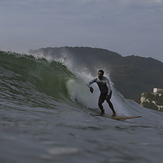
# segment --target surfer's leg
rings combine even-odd
[[[98,105],[101,111],[101,114],[104,114],[105,113],[103,107],[102,103],[104,102],[103,98],[101,98],[101,95],[99,98]]]
[[[110,101],[112,93],[112,91],[110,94],[106,96],[106,100],[109,105],[109,106],[113,112],[113,115],[111,116],[116,116],[116,113],[113,106],[112,102]]]
[[[113,115],[111,116],[116,116],[116,113],[114,109],[113,105],[110,100],[108,101],[107,101],[109,105],[109,106],[113,112]]]

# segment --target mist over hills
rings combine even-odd
[[[67,59],[68,58],[72,60],[74,68],[78,68],[79,70],[83,69],[89,65],[89,69],[87,69],[88,73],[92,72],[92,75],[97,75],[96,67],[105,67],[110,73],[110,77],[115,86],[124,96],[124,97],[132,99],[136,99],[140,98],[143,92],[152,92],[154,87],[163,88],[163,74],[162,72],[163,68],[163,64],[162,62],[152,58],[148,58],[137,56],[132,55],[132,56],[123,57],[118,53],[103,49],[98,48],[82,47],[67,47],[53,48],[49,47],[47,48],[43,48],[36,50],[30,50],[29,53],[41,53],[45,55],[59,58],[63,58]]]

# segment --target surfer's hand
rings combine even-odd
[[[90,91],[92,94],[94,90],[91,86],[90,89]]]

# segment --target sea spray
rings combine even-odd
[[[110,75],[111,69],[108,69],[108,64],[107,66],[101,61],[94,61],[93,65],[88,63],[83,60],[79,61],[77,57],[79,55],[74,55],[70,53],[65,49],[64,49],[55,54],[52,50],[45,53],[41,50],[37,52],[31,53],[33,56],[37,56],[38,59],[40,53],[40,56],[41,57],[47,58],[49,62],[55,61],[60,63],[66,66],[70,72],[71,71],[76,77],[76,79],[72,78],[67,82],[67,88],[70,98],[75,102],[77,102],[84,106],[89,108],[93,108],[97,109],[98,107],[98,100],[100,93],[98,88],[96,84],[91,85],[95,90],[93,94],[89,92],[89,88],[87,87],[87,83],[97,76],[97,73],[99,69],[103,69],[105,73],[104,75],[108,77],[110,79]],[[117,115],[129,115],[127,111],[126,106],[124,106],[120,103],[118,103],[116,99],[118,98],[123,100],[124,99],[120,92],[114,88],[114,83],[110,80],[111,88],[112,86],[113,94],[111,99],[113,102],[113,104],[117,113]],[[113,114],[112,113],[107,103],[105,101],[104,106],[106,113],[111,114]],[[94,73],[91,72],[93,71]]]

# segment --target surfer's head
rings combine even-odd
[[[104,75],[104,71],[103,70],[99,70],[98,73],[98,78],[101,79],[102,79],[103,75]]]

